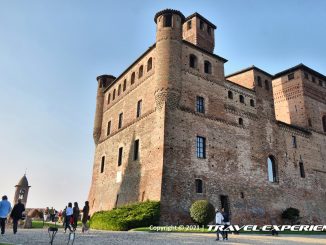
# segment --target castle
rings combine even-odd
[[[215,25],[196,12],[187,18],[177,10],[166,9],[157,13],[154,19],[156,26],[156,42],[119,76],[103,75],[97,77],[98,85],[94,130],[95,152],[92,181],[88,199],[92,213],[101,210],[107,210],[135,201],[157,200],[161,202],[161,224],[184,224],[192,222],[189,216],[189,208],[194,201],[201,199],[209,200],[215,207],[223,207],[229,211],[233,224],[270,224],[274,219],[281,223],[280,214],[285,208],[294,207],[300,210],[303,223],[326,223],[326,76],[302,64],[273,75],[254,66],[225,76],[224,65],[228,60],[213,53]]]

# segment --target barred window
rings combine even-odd
[[[206,138],[199,136],[197,136],[196,148],[196,152],[197,158],[204,158],[202,159],[206,158]]]
[[[203,97],[197,96],[196,99],[196,111],[200,113],[205,113],[205,112],[204,98]]]

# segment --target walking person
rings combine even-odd
[[[11,210],[11,205],[9,201],[6,199],[8,199],[6,195],[5,194],[2,198],[2,201],[0,201],[0,221],[1,231],[1,235],[4,235],[5,231],[5,228],[7,217]]]
[[[76,202],[74,202],[73,215],[73,227],[75,231],[77,227],[77,224],[79,218],[80,212],[78,205],[78,203]]]
[[[221,226],[224,219],[223,215],[221,213],[218,209],[215,210],[216,214],[215,217],[215,221],[217,226]],[[220,240],[219,239],[219,235],[221,232],[218,228],[217,230],[217,236],[216,241]]]
[[[66,234],[67,227],[71,233],[72,231],[72,230],[70,226],[70,220],[72,219],[73,211],[72,204],[73,203],[69,202],[67,207],[65,211],[65,220],[64,231]]]
[[[82,211],[83,215],[82,220],[82,231],[83,233],[88,230],[87,221],[88,221],[89,213],[89,202],[87,201],[85,201],[85,206],[84,206]]]
[[[24,204],[21,203],[21,199],[18,199],[18,200],[17,204],[15,204],[10,215],[10,216],[13,220],[13,233],[16,234],[17,232],[18,222],[21,218],[22,220],[22,215],[25,210],[25,208]]]
[[[229,213],[227,212],[226,212],[224,208],[221,209],[223,217],[224,230],[222,234],[223,236],[223,240],[228,240],[228,231],[226,230],[230,225]]]

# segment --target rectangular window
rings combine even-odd
[[[164,16],[164,20],[163,27],[171,27],[172,25],[172,14],[167,14],[165,15]]]
[[[123,113],[120,113],[119,116],[118,128],[120,129],[122,127],[123,121]]]
[[[303,162],[299,162],[300,172],[300,176],[303,178],[305,178],[305,174]]]
[[[111,121],[109,121],[107,127],[107,136],[109,136],[111,132]]]
[[[288,80],[290,80],[294,79],[294,73],[292,73],[288,75]]]
[[[205,113],[205,112],[204,98],[203,97],[197,96],[196,99],[196,111],[200,113]]]
[[[196,145],[196,152],[197,158],[202,158],[202,159],[206,158],[206,138],[199,136],[197,136]]]
[[[105,160],[105,156],[103,156],[101,160],[101,168],[100,172],[103,173],[104,171]]]
[[[134,151],[133,160],[138,160],[139,154],[139,140],[135,140],[134,143]]]
[[[187,22],[187,30],[190,30],[192,28],[192,24],[191,20]]]
[[[142,100],[139,100],[137,103],[137,116],[136,114],[137,118],[141,116],[142,104]]]
[[[202,186],[203,188],[202,184],[202,180],[200,179],[195,179],[196,193],[203,193],[203,189]]]
[[[293,148],[297,148],[297,145],[296,136],[292,136],[292,144]]]
[[[123,152],[123,147],[121,147],[119,148],[118,157],[118,166],[121,166],[122,162]]]

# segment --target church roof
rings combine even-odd
[[[22,186],[29,187],[28,181],[26,177],[26,175],[24,175],[20,180],[16,186]]]

